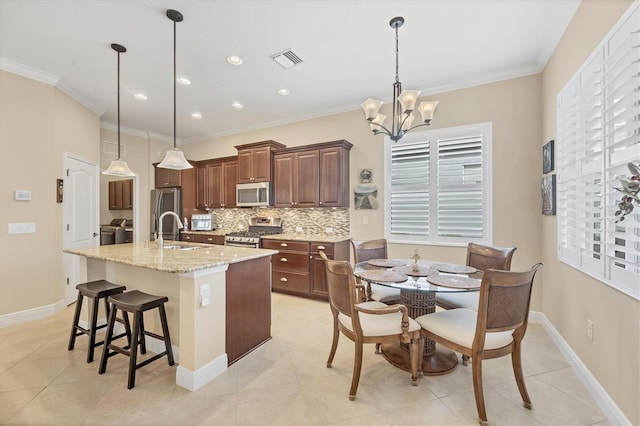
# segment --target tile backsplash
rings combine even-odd
[[[210,212],[216,216],[217,227],[228,230],[247,230],[250,217],[279,217],[283,219],[283,232],[288,233],[297,232],[298,227],[302,228],[302,233],[308,234],[325,233],[327,228],[332,228],[335,235],[342,236],[350,235],[350,220],[348,208],[312,208],[306,209],[302,208],[296,209],[266,208],[233,208],[231,209],[217,209]]]

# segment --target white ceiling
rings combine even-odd
[[[128,51],[121,55],[121,126],[173,139],[173,23],[165,15],[166,9],[176,9],[184,15],[184,21],[177,24],[177,74],[193,81],[189,86],[177,85],[177,139],[184,143],[355,109],[369,96],[390,102],[395,74],[395,34],[388,21],[395,16],[403,16],[406,24],[399,30],[400,78],[404,88],[422,90],[427,94],[540,72],[548,59],[577,8],[580,0],[210,0],[0,0],[0,67],[47,79],[101,115],[102,123],[117,123],[117,55],[110,47],[111,42],[124,45]],[[286,49],[293,49],[305,62],[285,70],[268,57]],[[243,57],[244,65],[232,67],[225,60],[229,54]],[[143,102],[132,97],[134,91],[144,92],[149,98]],[[275,92],[284,86],[292,93],[284,98]],[[245,105],[240,111],[230,107],[234,100]],[[202,112],[202,120],[191,119],[192,111]]]

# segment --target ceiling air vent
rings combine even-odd
[[[281,66],[286,69],[288,69],[294,66],[303,62],[303,60],[294,52],[290,48],[281,52],[269,56],[272,59]]]

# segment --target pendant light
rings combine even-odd
[[[186,159],[183,152],[176,147],[176,22],[183,22],[183,16],[180,12],[170,9],[166,11],[167,17],[174,22],[174,42],[173,46],[174,64],[173,87],[174,85],[173,112],[174,133],[173,137],[174,141],[174,145],[173,149],[168,150],[162,162],[156,167],[178,170],[188,169],[193,167]]]
[[[117,120],[118,154],[117,159],[112,161],[107,169],[102,172],[101,174],[122,177],[131,177],[136,175],[129,168],[126,161],[120,159],[120,54],[126,52],[126,48],[119,44],[111,44],[111,48],[116,51],[118,56],[117,79],[118,94],[117,97]]]

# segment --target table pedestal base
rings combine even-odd
[[[450,350],[437,348],[434,352],[429,355],[423,355],[423,366],[422,371],[424,375],[433,376],[447,374],[454,371],[458,363],[458,359],[456,353]],[[411,366],[409,352],[408,348],[403,345],[391,344],[382,344],[381,349],[382,353],[386,360],[397,367],[411,373]]]

